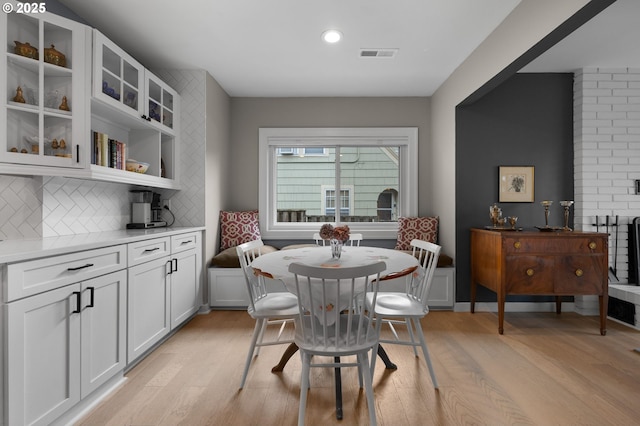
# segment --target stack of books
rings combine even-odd
[[[93,131],[92,152],[91,162],[96,165],[123,170],[126,170],[126,143],[108,137],[108,135],[100,132]]]

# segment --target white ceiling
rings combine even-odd
[[[58,0],[102,32],[150,69],[165,68],[206,69],[230,95],[236,97],[368,96],[430,96],[476,47],[494,30],[521,0],[248,0]],[[360,48],[399,48],[396,58],[359,58]],[[328,45],[321,41],[321,33],[328,28],[340,29],[345,39],[337,45]]]
[[[640,0],[618,0],[617,1],[542,55],[533,62],[521,70],[525,72],[572,72],[581,68],[592,67],[608,67],[612,68],[625,67],[640,68]]]
[[[206,69],[230,95],[236,97],[381,96],[430,96],[462,62],[518,4],[520,0],[328,0],[323,2],[304,0],[58,0],[101,31],[150,69],[167,68]],[[571,72],[584,66],[640,67],[640,0],[619,0],[521,71],[530,72]],[[358,58],[361,48],[399,48],[396,58]],[[321,32],[334,27],[344,33],[344,41],[337,45],[328,45],[321,41]]]

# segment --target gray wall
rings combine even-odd
[[[518,226],[532,229],[536,226],[544,225],[544,211],[540,204],[541,200],[554,200],[549,221],[550,225],[561,227],[563,215],[558,200],[573,200],[573,74],[517,74],[473,104],[458,108],[456,126],[456,282],[456,297],[458,302],[469,301],[470,285],[470,252],[469,248],[470,228],[490,225],[488,213],[489,206],[498,200],[498,166],[520,166],[529,165],[535,167],[535,199],[533,203],[499,203],[505,216],[519,216]],[[496,301],[496,295],[479,287],[478,301]],[[519,300],[523,298],[511,297],[507,300]],[[525,300],[540,300],[529,297]]]
[[[231,130],[230,167],[226,183],[230,188],[229,210],[245,210],[258,208],[258,129],[262,127],[418,127],[420,164],[428,164],[430,160],[430,100],[425,97],[399,98],[231,98]],[[419,215],[427,215],[433,213],[428,201],[431,197],[428,192],[429,184],[422,184],[428,176],[422,169],[419,174]]]

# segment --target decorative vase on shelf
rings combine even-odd
[[[340,259],[343,243],[342,241],[334,238],[333,238],[331,239],[330,240],[330,245],[331,249],[332,259]]]

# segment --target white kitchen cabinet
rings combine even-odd
[[[201,301],[202,229],[192,228],[182,230],[169,228],[143,231],[127,230],[57,238],[0,242],[0,384],[0,425],[45,424],[69,424],[78,414],[114,389],[123,378],[124,371],[136,363],[197,311]]]
[[[170,291],[168,275],[171,273],[172,265],[170,258],[171,243],[168,237],[140,241],[128,244],[128,301],[127,362],[130,363],[150,349],[170,332]]]
[[[200,305],[201,293],[202,260],[201,259],[201,233],[191,233],[177,236],[172,236],[171,241],[172,250],[171,263],[170,285],[171,291],[171,329],[175,329],[198,311]]]
[[[94,97],[122,112],[130,115],[136,119],[140,119],[144,114],[143,92],[144,88],[144,74],[145,70],[142,64],[125,52],[118,46],[97,30],[94,30],[93,47],[93,73],[92,88]]]
[[[62,168],[81,169],[86,167],[87,128],[89,99],[86,87],[90,67],[91,29],[87,26],[50,13],[21,14],[17,13],[2,13],[0,17],[0,107],[0,164],[0,171],[39,174],[50,168]],[[11,168],[10,164],[20,166]]]
[[[93,30],[93,54],[94,58],[91,111],[91,134],[93,140],[94,134],[105,135],[104,139],[117,141],[124,144],[125,157],[150,164],[148,170],[143,174],[118,169],[97,159],[104,156],[90,155],[88,159],[93,178],[165,188],[178,189],[177,172],[178,158],[179,112],[180,98],[177,92],[144,67],[99,31]]]
[[[111,274],[101,276],[82,283],[82,294],[84,299],[81,323],[81,398],[85,398],[119,372],[125,369],[126,363],[126,298],[127,276],[126,271],[122,270]]]
[[[7,314],[7,335],[9,344],[6,349],[6,362],[7,386],[5,412],[7,425],[46,425],[61,415],[80,401],[80,317],[81,303],[78,298],[81,294],[80,285],[76,284],[57,289],[11,303],[6,306]]]
[[[7,313],[7,337],[10,344],[7,348],[7,424],[49,424],[119,372],[125,368],[125,298],[126,272],[122,270],[79,283],[69,285],[8,303],[6,307]]]
[[[183,323],[198,311],[200,303],[202,266],[201,232],[192,232],[165,238],[158,238],[129,244],[128,301],[128,363],[132,362],[152,348],[171,331]]]
[[[0,15],[0,57],[0,173],[74,177],[178,190],[180,98],[178,93],[99,32],[84,25],[47,12],[27,14],[5,13]],[[150,164],[145,174],[126,170],[127,158]],[[51,52],[64,54],[64,62],[57,56]],[[101,134],[100,143],[95,136]]]
[[[172,263],[169,255],[130,267],[128,271],[128,314],[127,337],[127,362],[131,363],[150,349],[167,335],[171,329],[170,316],[170,289],[168,277],[170,273]]]
[[[145,70],[145,97],[144,106],[146,109],[144,114],[149,122],[157,126],[165,132],[171,134],[175,134],[174,123],[174,114],[178,105],[179,97],[176,91],[148,70]]]

